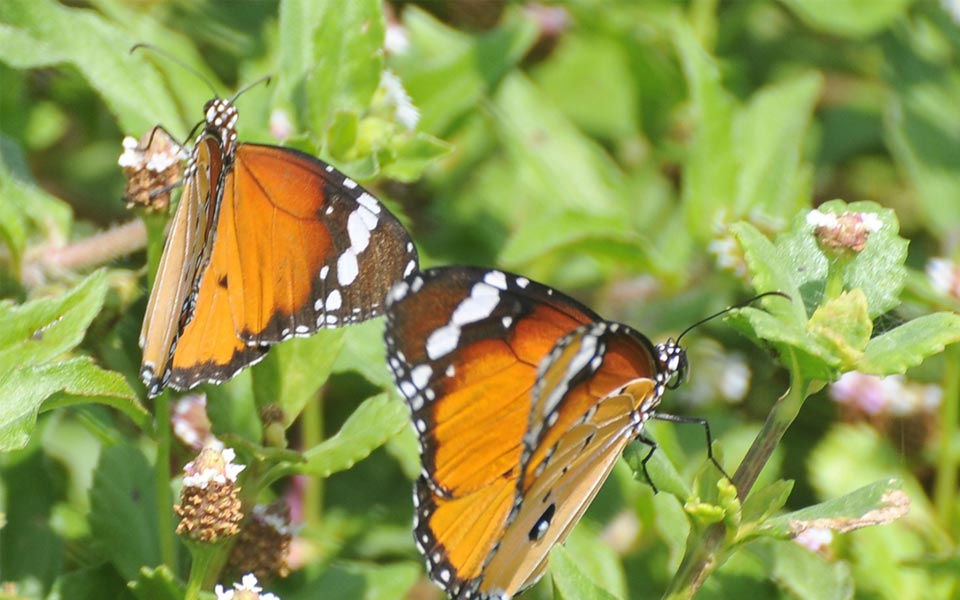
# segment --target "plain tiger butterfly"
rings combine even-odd
[[[410,235],[395,217],[368,191],[330,165],[295,149],[236,141],[237,110],[231,100],[215,98],[205,105],[203,126],[183,172],[183,193],[168,229],[156,278],[150,295],[139,340],[143,352],[141,375],[150,396],[156,396],[167,384],[182,391],[203,382],[222,382],[264,357],[269,347],[286,339],[369,319],[382,313],[384,298],[392,285],[418,269],[418,256]],[[150,153],[151,144],[127,149]],[[170,191],[162,186],[152,192],[160,195]],[[166,139],[167,135],[152,135],[150,139]]]
[[[386,339],[388,366],[411,411],[412,422],[420,443],[422,470],[414,489],[416,545],[425,558],[430,577],[453,598],[507,599],[535,583],[544,573],[550,548],[565,540],[600,488],[626,446],[636,438],[656,447],[642,432],[648,419],[705,422],[656,412],[665,389],[681,382],[687,367],[685,351],[673,340],[657,345],[627,325],[605,321],[589,308],[545,285],[501,271],[464,267],[442,267],[415,273],[396,285],[388,295]]]

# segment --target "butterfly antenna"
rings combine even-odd
[[[213,93],[214,98],[220,97],[213,84],[197,70],[185,62],[181,60],[169,52],[159,47],[145,43],[136,43],[130,50],[131,55],[135,51],[141,48],[149,50],[162,56],[191,73],[206,84]]]
[[[262,83],[268,86],[272,78],[270,75],[266,75],[255,81],[249,84],[240,90],[235,94],[231,100],[231,103],[235,102],[240,96],[252,88]]]
[[[765,297],[776,296],[792,300],[791,296],[779,291],[773,291],[760,294],[742,302],[728,307],[716,313],[701,319],[689,326],[680,333],[676,340],[678,344],[685,335],[695,328],[734,310],[750,305]]]

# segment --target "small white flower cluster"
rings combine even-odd
[[[186,464],[184,468],[185,476],[183,480],[184,487],[191,487],[206,489],[210,483],[225,484],[229,482],[236,482],[238,474],[245,469],[245,465],[236,464],[232,462],[236,457],[235,451],[230,448],[223,448],[223,444],[218,441],[203,449],[197,459]],[[204,460],[208,465],[193,474],[188,474],[196,470],[196,464],[197,460]],[[209,455],[210,451],[219,453],[219,457]]]
[[[386,104],[395,108],[395,114],[398,122],[408,129],[413,130],[418,122],[420,115],[398,77],[388,69],[383,71],[380,83],[380,87],[384,92]]]
[[[252,574],[243,575],[242,582],[233,584],[233,589],[225,590],[222,585],[216,584],[215,591],[217,600],[280,600],[280,598],[274,594],[270,593],[262,593],[262,588],[258,585],[258,581],[256,576]]]
[[[794,539],[795,542],[805,547],[812,552],[819,552],[831,544],[833,540],[834,534],[832,530],[825,528],[821,528],[811,527],[800,532]]]
[[[118,166],[137,170],[146,169],[152,172],[161,173],[181,161],[186,160],[188,156],[184,149],[171,140],[167,142],[168,136],[161,130],[149,134],[157,137],[156,143],[160,149],[153,149],[153,142],[149,148],[132,136],[126,136],[122,141],[123,151],[118,160]],[[145,136],[144,144],[149,141],[151,137]],[[159,136],[166,138],[162,141]]]

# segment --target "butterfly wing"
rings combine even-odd
[[[215,189],[223,170],[223,158],[218,139],[213,136],[204,136],[196,143],[190,174],[187,176],[180,202],[169,227],[157,273],[146,310],[139,340],[143,353],[141,375],[151,396],[158,394],[168,379],[171,349],[175,347],[180,330],[191,316],[197,275],[207,257],[215,213]]]
[[[231,169],[223,177],[218,220],[208,268],[201,274],[193,317],[182,330],[173,358],[170,384],[184,390],[204,381],[222,382],[263,356],[268,346],[291,337],[309,335],[324,327],[336,327],[379,315],[389,287],[417,268],[417,253],[408,233],[394,216],[364,189],[323,162],[293,149],[242,143],[236,149]]]
[[[534,584],[545,570],[550,549],[565,540],[603,484],[627,444],[637,435],[659,401],[663,388],[656,381],[657,367],[653,346],[644,336],[621,324],[600,322],[581,327],[564,337],[542,362],[533,396],[533,408],[524,446],[521,475],[516,489],[515,510],[509,519],[497,550],[489,559],[484,571],[484,587],[512,595]]]
[[[484,564],[501,536],[513,505],[531,407],[530,399],[540,361],[565,333],[599,318],[591,310],[543,285],[504,272],[462,267],[428,269],[404,280],[389,294],[385,337],[389,364],[401,393],[406,397],[420,444],[423,472],[415,487],[417,510],[415,537],[420,551],[425,555],[431,578],[453,595],[465,597],[480,587]]]

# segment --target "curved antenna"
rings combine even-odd
[[[243,94],[252,88],[262,83],[268,86],[272,78],[270,75],[266,75],[255,81],[247,85],[237,92],[229,102],[233,103]]]
[[[136,43],[130,50],[131,55],[135,51],[141,48],[154,52],[162,56],[176,64],[192,74],[205,83],[213,93],[214,99],[219,97],[216,89],[210,81],[194,68],[167,51],[163,49],[153,45],[145,43]]]
[[[706,317],[694,323],[686,328],[676,339],[676,343],[679,344],[681,338],[693,329],[709,321],[719,317],[731,311],[750,305],[759,300],[765,297],[773,296],[777,296],[792,300],[791,296],[779,291],[771,291],[762,293],[747,300],[728,307],[716,313]]]

